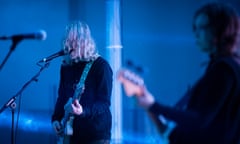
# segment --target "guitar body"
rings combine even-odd
[[[66,135],[64,137],[63,144],[70,144],[70,136]]]
[[[57,144],[70,144],[70,136],[66,135],[58,137]]]
[[[61,125],[65,127],[62,128],[62,133],[58,135],[57,142],[57,144],[70,144],[70,137],[73,133],[73,129],[72,127],[74,118],[73,116],[69,116],[69,118],[65,123],[65,119],[62,119],[61,124]]]

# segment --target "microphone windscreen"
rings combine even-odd
[[[47,35],[46,31],[42,30],[41,29],[38,33],[38,36],[37,37],[41,40],[46,40],[47,36]]]

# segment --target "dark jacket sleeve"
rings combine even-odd
[[[207,70],[205,74],[196,85],[193,90],[192,96],[186,109],[184,110],[165,106],[159,103],[154,103],[149,109],[149,111],[158,115],[162,114],[169,119],[174,121],[182,127],[189,128],[193,129],[194,127],[203,128],[207,126],[215,118],[217,114],[223,106],[224,102],[231,91],[232,86],[233,88],[234,75],[232,70],[230,66],[224,62],[220,62],[215,64],[208,70]]]

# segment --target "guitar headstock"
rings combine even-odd
[[[117,76],[118,80],[122,83],[124,90],[127,96],[139,96],[143,95],[144,80],[138,75],[135,73],[127,69],[123,69],[119,71]]]

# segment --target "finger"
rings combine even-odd
[[[76,100],[75,99],[74,104],[78,109],[80,106],[80,104],[78,100]]]
[[[72,104],[72,108],[73,112],[76,112],[78,108],[78,106],[77,108],[75,104]]]
[[[79,115],[82,113],[82,108],[80,104],[79,103],[79,107],[77,107],[73,104],[72,103],[73,112],[74,114]]]

